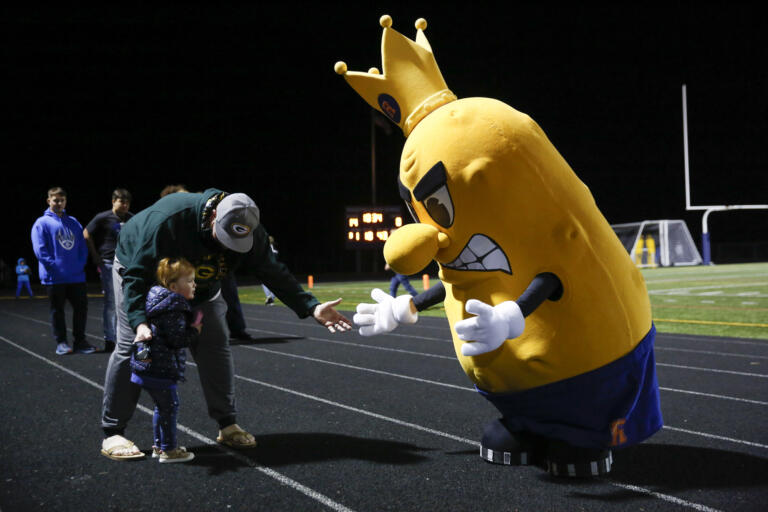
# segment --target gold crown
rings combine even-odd
[[[343,74],[350,86],[354,89],[374,108],[380,111],[401,128],[407,137],[419,122],[428,114],[439,107],[458,98],[447,87],[435,60],[429,43],[424,33],[427,23],[422,17],[415,22],[417,33],[414,42],[391,28],[392,19],[388,14],[380,17],[380,24],[383,28],[381,47],[383,74],[373,67],[367,72],[349,72],[344,62],[337,62],[334,69],[339,74]]]

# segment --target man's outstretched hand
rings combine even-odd
[[[326,327],[331,333],[335,333],[337,330],[341,332],[346,331],[351,329],[351,322],[343,315],[336,311],[334,307],[340,303],[343,299],[339,298],[339,299],[320,304],[316,307],[313,315],[317,322]]]

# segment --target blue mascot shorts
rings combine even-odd
[[[502,414],[508,428],[512,431],[528,431],[548,438],[563,440],[573,445],[588,448],[626,447],[643,441],[659,430],[663,426],[653,347],[656,330],[653,324],[648,334],[629,354],[600,368],[560,381],[516,393],[493,393],[477,388]]]

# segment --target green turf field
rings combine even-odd
[[[654,322],[660,332],[768,339],[768,263],[648,269],[643,269],[651,300]],[[343,297],[341,309],[352,310],[359,302],[371,302],[370,291],[374,286],[388,291],[388,281],[360,281],[356,282],[315,282],[312,292],[322,301]],[[265,297],[260,286],[240,287],[240,297],[243,302],[263,304]],[[431,316],[443,316],[444,312],[442,306],[436,306],[421,314]],[[422,290],[421,281],[415,279],[411,282],[418,291]],[[437,278],[433,276],[430,282],[434,284]]]

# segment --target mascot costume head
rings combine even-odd
[[[438,262],[445,291],[445,305],[459,362],[481,393],[500,409],[503,417],[485,428],[482,455],[487,461],[511,464],[542,463],[555,475],[583,476],[608,473],[612,459],[608,449],[640,442],[662,426],[652,349],[654,332],[645,281],[597,207],[592,196],[533,119],[500,101],[487,98],[458,98],[447,88],[425,35],[426,20],[418,19],[415,42],[393,30],[390,16],[381,17],[383,71],[351,72],[339,61],[334,68],[372,106],[400,127],[407,138],[402,153],[398,182],[400,194],[417,222],[400,228],[386,242],[383,255],[394,271],[404,274],[417,273],[433,259]],[[556,281],[556,290],[525,316],[524,328],[505,330],[499,346],[488,350],[470,346],[479,341],[462,336],[462,324],[480,310],[468,307],[472,300],[484,303],[486,317],[505,319],[505,305],[514,305],[540,275]]]

